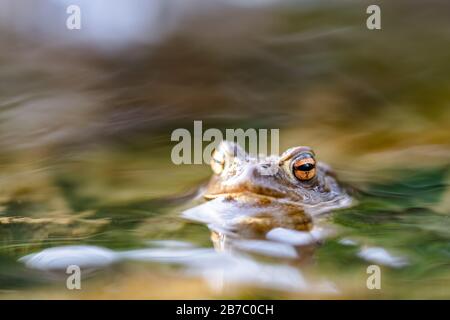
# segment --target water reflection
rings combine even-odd
[[[0,297],[56,298],[76,296],[64,288],[64,271],[46,271],[56,265],[60,270],[68,263],[80,263],[91,271],[79,298],[176,298],[281,298],[339,297],[344,298],[449,298],[450,130],[449,86],[448,1],[433,1],[432,6],[418,1],[381,1],[384,25],[379,33],[365,29],[365,5],[359,1],[333,3],[302,1],[279,5],[272,1],[244,1],[220,1],[210,6],[204,1],[151,1],[130,2],[120,1],[114,9],[101,0],[98,7],[90,1],[77,1],[85,7],[85,19],[106,11],[93,25],[84,20],[87,33],[67,33],[64,22],[66,1],[2,1],[0,13],[0,245]],[[309,145],[335,169],[341,181],[359,191],[352,207],[329,213],[311,230],[293,227],[293,221],[284,217],[282,225],[266,225],[264,219],[258,220],[261,233],[248,226],[235,230],[236,212],[218,199],[205,203],[191,197],[211,174],[207,165],[177,166],[172,163],[170,133],[176,128],[192,128],[194,119],[211,128],[280,128],[280,150],[297,145]],[[384,288],[378,293],[366,288],[367,266],[374,263],[381,266]],[[216,291],[202,289],[206,282]],[[225,291],[228,284],[240,290]],[[119,17],[121,9],[131,14]]]
[[[188,249],[177,246],[173,247],[171,242],[159,241],[161,247],[124,251],[114,251],[99,247],[89,246],[74,246],[56,247],[26,256],[20,259],[27,267],[42,271],[65,274],[66,269],[71,265],[76,265],[89,273],[96,269],[104,268],[113,264],[125,261],[146,262],[153,262],[178,265],[183,266],[186,275],[202,277],[215,291],[221,291],[228,287],[237,286],[252,286],[285,291],[303,292],[307,291],[318,292],[333,292],[337,290],[329,283],[323,282],[318,284],[307,281],[298,268],[287,265],[260,262],[242,253],[217,252],[216,250],[195,247],[188,243],[183,244],[183,246],[192,247]],[[279,257],[279,251],[274,255],[267,243],[252,243],[251,248],[259,253],[268,253],[273,257]],[[295,258],[296,255],[288,257],[284,256],[282,258]]]
[[[186,236],[178,236],[186,233],[186,228],[196,227],[199,223],[174,222],[167,213],[157,219],[171,221],[167,228],[172,228],[174,223],[182,223],[176,230],[177,240],[167,239],[151,240],[144,236],[145,242],[130,249],[108,249],[104,247],[88,245],[56,246],[25,256],[19,260],[28,268],[40,271],[34,274],[33,278],[59,283],[66,279],[65,268],[72,264],[79,265],[86,274],[88,283],[98,278],[97,272],[126,264],[143,263],[156,273],[155,266],[176,266],[184,277],[202,279],[215,294],[223,295],[234,290],[248,287],[294,294],[305,294],[322,297],[347,296],[353,285],[346,272],[359,274],[360,283],[364,285],[365,267],[374,264],[384,267],[383,275],[393,281],[390,269],[399,281],[410,276],[412,272],[424,272],[430,268],[430,261],[434,261],[430,275],[442,272],[448,258],[445,254],[449,229],[445,227],[445,216],[430,212],[425,213],[418,207],[413,211],[402,212],[411,200],[417,204],[430,202],[435,193],[427,194],[427,190],[435,190],[435,184],[426,183],[427,179],[435,181],[436,175],[427,172],[415,177],[410,175],[409,184],[406,179],[400,179],[400,183],[409,187],[385,184],[381,187],[387,199],[381,199],[376,191],[380,186],[372,186],[371,196],[361,195],[356,206],[324,217],[311,231],[301,231],[279,227],[271,229],[263,238],[249,238],[223,229],[219,231],[210,223],[215,250],[206,244],[201,246],[186,240]],[[195,234],[208,236],[208,229],[194,229]],[[151,219],[140,225],[144,230],[156,222]],[[197,207],[190,203],[184,213],[185,217]],[[427,250],[429,254],[417,253],[416,248]],[[172,213],[178,216],[181,212],[178,206]],[[417,195],[414,199],[408,198],[411,191]],[[162,229],[166,228],[161,222],[155,227]],[[421,219],[423,214],[427,215],[427,220]],[[417,224],[415,220],[428,223]],[[399,201],[407,201],[402,206]]]

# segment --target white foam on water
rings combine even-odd
[[[358,252],[358,256],[368,261],[378,264],[392,267],[397,268],[403,267],[409,264],[406,258],[397,256],[395,256],[390,253],[385,249],[380,247],[367,247],[362,249]]]
[[[287,244],[270,241],[262,240],[234,240],[232,245],[238,249],[246,251],[264,255],[272,257],[285,258],[297,259],[299,255],[293,246]]]
[[[346,238],[342,238],[344,239],[339,240],[339,243],[346,246],[356,246],[358,243],[355,241],[351,239]]]
[[[241,258],[233,263],[228,263],[226,268],[222,267],[217,268],[191,269],[191,273],[201,275],[213,289],[222,289],[229,284],[233,285],[251,285],[273,289],[277,289],[285,291],[304,292],[312,289],[311,285],[307,282],[299,270],[289,266],[261,263],[248,259]]]
[[[161,247],[168,248],[192,248],[195,246],[191,243],[183,241],[171,240],[150,240],[152,241],[147,241],[146,243],[151,246]]]
[[[181,249],[177,249],[159,248],[155,249],[151,248],[144,249],[140,249],[118,252],[119,256],[123,259],[137,261],[157,262],[166,263],[178,263],[176,264],[188,263],[194,259],[199,259],[203,256],[207,256],[216,253],[213,249],[204,248]]]
[[[309,232],[293,230],[289,229],[281,228],[275,228],[266,233],[266,238],[270,240],[288,244],[296,246],[304,246],[312,244],[317,242],[316,238]]]
[[[328,293],[336,291],[331,286],[320,283],[309,283],[298,268],[287,265],[257,261],[242,253],[236,252],[218,252],[209,248],[149,248],[117,252],[100,247],[80,245],[82,246],[68,246],[49,248],[37,253],[28,255],[20,259],[27,267],[44,271],[59,270],[64,270],[70,265],[77,265],[81,268],[103,268],[115,263],[125,260],[178,264],[184,266],[184,273],[188,275],[201,276],[212,288],[217,290],[232,285],[240,286],[247,285],[271,289],[277,289],[285,291],[306,292],[324,292]],[[280,246],[280,244],[272,244],[270,251],[273,255],[273,250],[283,248],[283,256],[293,256],[293,252],[286,246]],[[249,248],[259,248],[265,240],[260,243],[256,242],[248,242],[240,245]]]
[[[119,257],[117,253],[111,250],[94,246],[81,245],[79,246],[65,246],[49,248],[37,253],[32,254],[22,257],[19,261],[24,263],[29,268],[41,270],[64,270],[71,265],[76,265],[82,268],[99,268],[107,266],[117,261]]]

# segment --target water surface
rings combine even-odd
[[[1,28],[0,81],[0,298],[335,298],[450,298],[450,173],[449,88],[448,3],[437,1],[431,9],[425,11],[418,1],[388,5],[382,32],[373,33],[364,28],[364,7],[355,3],[231,10],[183,20],[182,27],[154,44],[136,45],[108,55],[93,48],[38,44]],[[174,165],[170,158],[172,129],[181,128],[193,129],[193,120],[202,120],[205,128],[280,128],[280,151],[299,144],[313,146],[318,158],[334,167],[340,180],[354,190],[354,206],[324,215],[319,226],[329,235],[318,245],[297,247],[278,241],[280,234],[265,242],[243,240],[233,251],[216,252],[207,225],[182,218],[182,212],[201,203],[194,194],[212,173],[208,165]],[[66,290],[66,273],[47,268],[55,263],[53,253],[85,264],[81,290]],[[382,290],[369,290],[366,285],[368,265],[379,264],[382,274]],[[21,259],[35,253],[51,253],[31,260]],[[231,15],[234,28],[227,23]],[[284,232],[282,240],[291,239]]]

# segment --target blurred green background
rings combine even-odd
[[[186,198],[211,175],[208,165],[175,165],[170,161],[171,133],[175,128],[193,129],[193,120],[202,120],[205,128],[280,128],[280,150],[297,145],[311,145],[320,159],[333,166],[342,180],[364,191],[355,207],[334,214],[330,220],[341,232],[317,250],[314,263],[303,271],[313,277],[325,277],[335,283],[340,293],[337,298],[450,298],[449,168],[450,160],[450,3],[446,1],[207,1],[118,1],[114,5],[102,0],[76,1],[82,9],[82,30],[69,31],[65,27],[67,1],[0,1],[0,261],[0,298],[198,298],[221,297],[248,298],[309,298],[330,296],[239,287],[230,292],[213,292],[199,279],[184,276],[169,266],[128,264],[106,271],[90,280],[87,289],[74,293],[15,262],[23,255],[48,247],[67,244],[93,244],[114,249],[140,248],[149,240],[176,239],[210,247],[208,228],[179,219],[180,207],[188,206]],[[365,288],[367,263],[356,257],[355,248],[340,245],[342,236],[357,239],[361,244],[381,246],[406,255],[412,263],[401,270],[386,268],[383,291],[373,292]],[[371,4],[380,5],[382,30],[371,31],[366,28],[366,7]]]

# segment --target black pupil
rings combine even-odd
[[[310,163],[306,163],[299,166],[297,166],[296,165],[295,170],[305,171],[309,171],[311,170],[315,167],[314,164]]]

